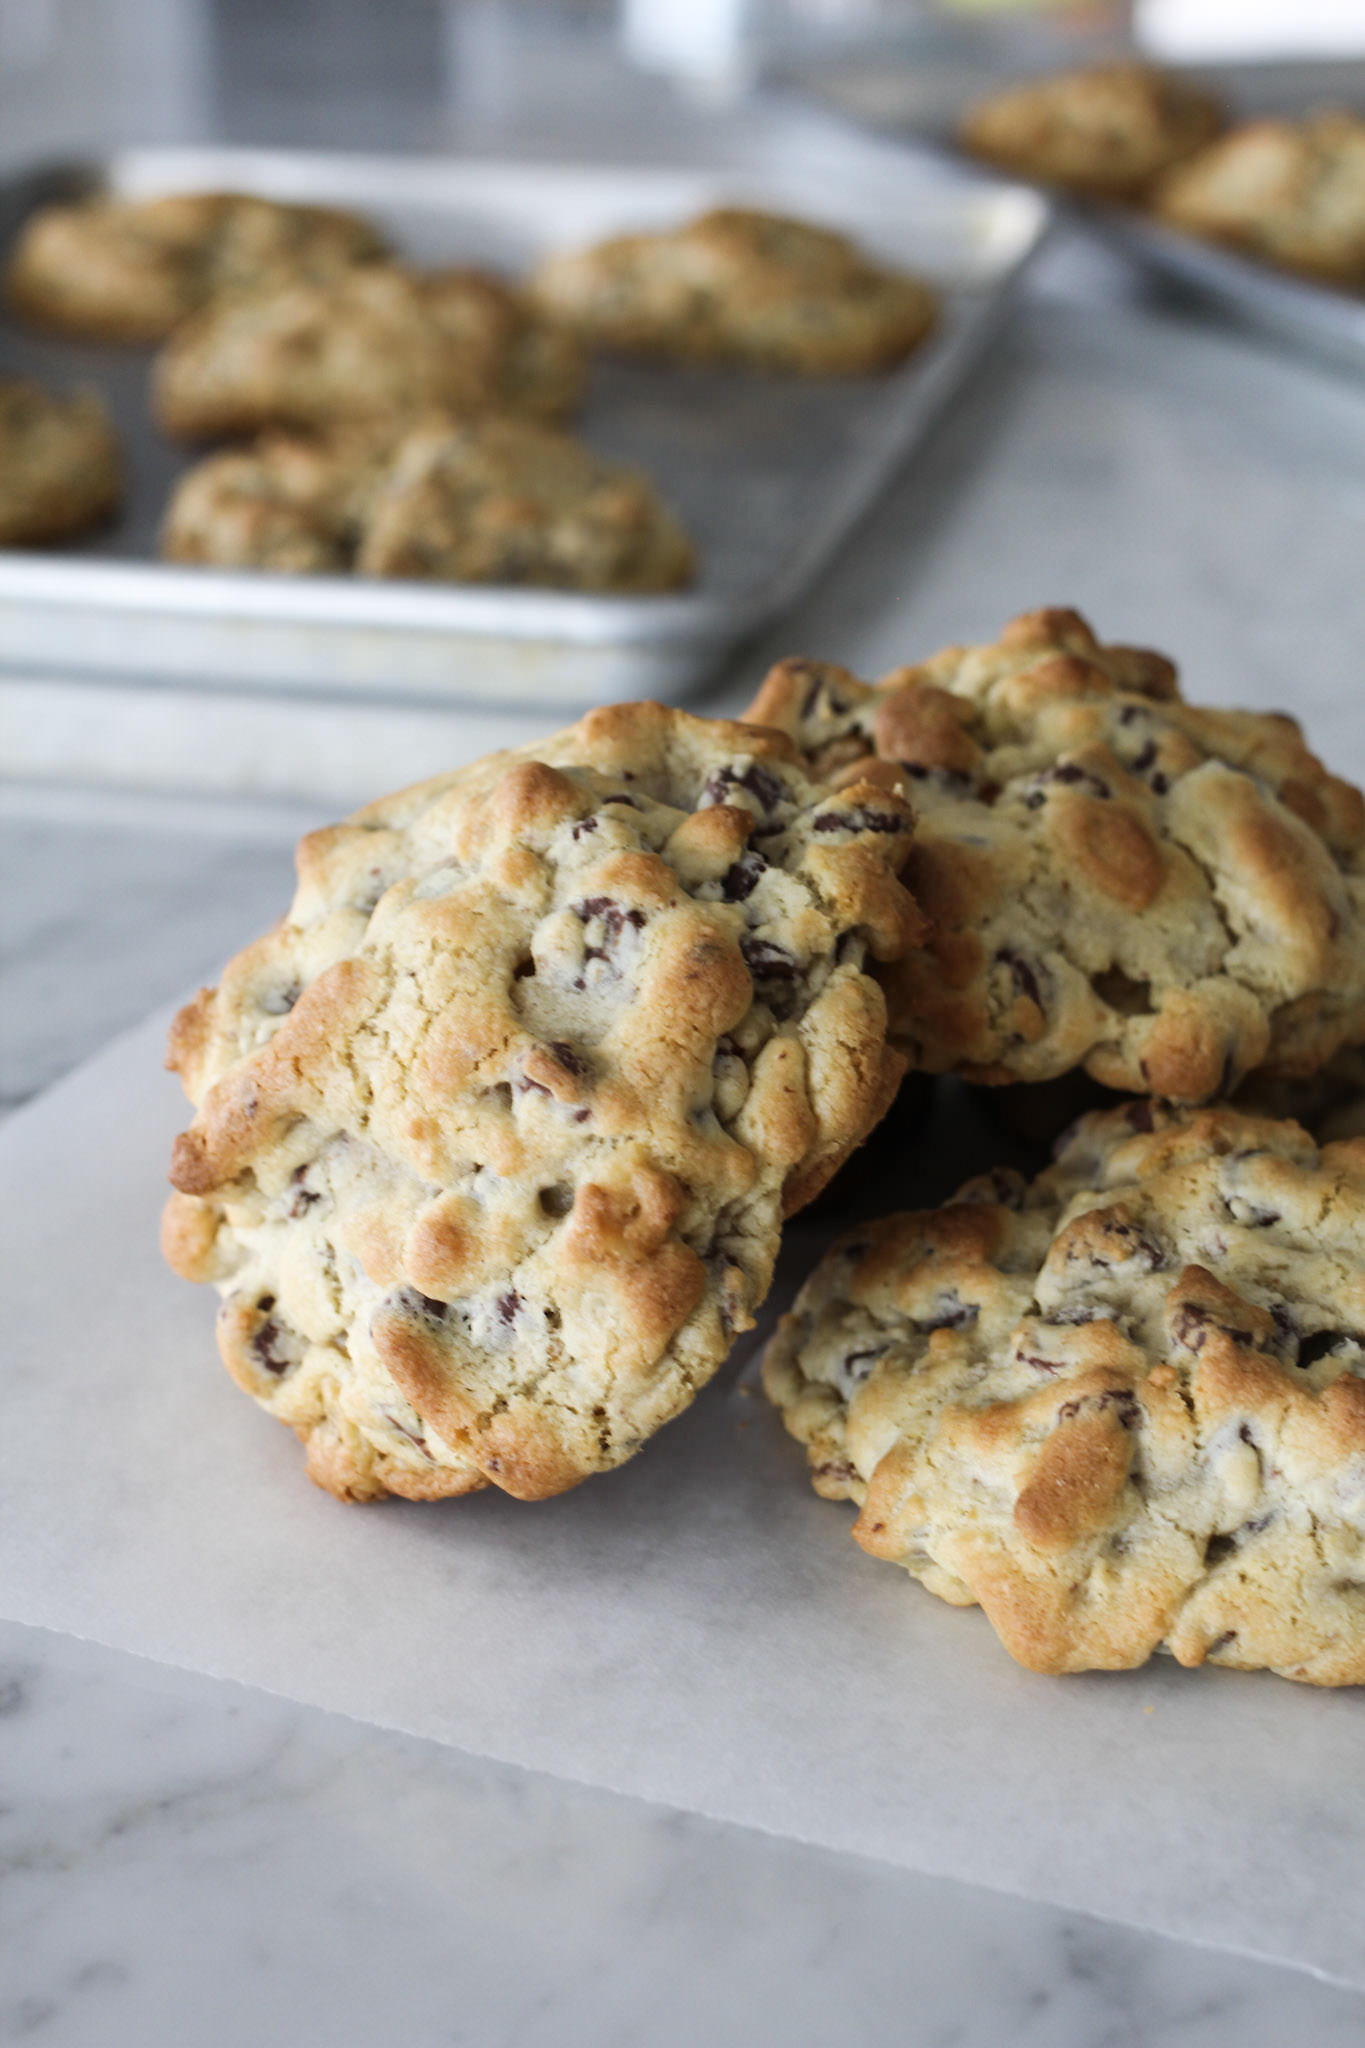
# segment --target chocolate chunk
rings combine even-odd
[[[905,819],[898,814],[877,810],[864,806],[857,806],[845,812],[823,812],[813,820],[813,829],[817,832],[849,831],[854,832],[867,831],[881,833],[894,833],[905,829]]]
[[[721,883],[723,898],[727,901],[741,901],[748,898],[769,866],[759,853],[749,850],[739,857],[726,872]]]
[[[1041,1010],[1045,1007],[1037,974],[1033,965],[1016,952],[1009,949],[1003,949],[996,954],[997,961],[1009,968],[1017,990]]]

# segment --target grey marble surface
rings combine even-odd
[[[1365,1998],[1278,1969],[561,1784],[11,1623],[0,1623],[0,2039],[85,2048],[235,2048],[244,2041],[336,2048],[394,2033],[410,2043],[561,2048],[875,2039],[957,2048],[1336,2048],[1365,2039]],[[1081,602],[1109,633],[1149,636],[1184,657],[1205,696],[1302,708],[1333,757],[1362,765],[1357,666],[1365,619],[1358,565],[1365,514],[1365,392],[1139,294],[1123,271],[1074,243],[1051,259],[1017,333],[819,590],[715,695],[736,704],[766,655],[795,646],[876,667],[949,638],[989,632],[1018,604]],[[447,143],[578,153],[751,156],[772,144],[768,120],[681,107],[656,85],[625,91],[620,74],[543,21],[516,66],[504,9],[400,0],[379,9],[264,0],[0,0],[0,149],[10,156],[71,141],[205,134],[427,148]],[[288,847],[313,807],[31,786],[0,789],[0,1110],[22,1102],[139,1016],[206,974],[277,911],[289,891]],[[833,147],[825,130],[802,129],[803,147]]]

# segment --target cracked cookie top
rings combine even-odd
[[[1154,212],[1167,224],[1333,284],[1357,288],[1365,283],[1365,121],[1345,111],[1323,111],[1298,122],[1271,118],[1242,125],[1164,178],[1153,199]]]
[[[122,492],[122,462],[116,433],[102,400],[91,391],[59,395],[28,379],[0,377],[0,545],[20,545],[55,540],[86,527],[113,510]]]
[[[494,417],[458,422],[446,415],[383,431],[358,427],[318,437],[271,433],[249,447],[217,451],[193,466],[177,483],[162,528],[162,554],[182,562],[289,572],[321,572],[564,588],[607,593],[641,593],[676,588],[692,578],[691,544],[648,478],[634,469],[605,461],[570,436],[533,422]]]
[[[785,661],[770,674],[748,715],[792,734],[819,775],[880,776],[912,795],[918,823],[905,878],[933,925],[926,944],[887,971],[892,1031],[917,1067],[987,1081],[1046,1080],[1080,1065],[1104,1085],[1192,1103],[1227,1094],[1254,1068],[1306,1075],[1346,1044],[1365,1041],[1365,802],[1357,789],[1324,770],[1289,716],[1198,708],[1181,700],[1172,664],[1153,652],[1101,645],[1078,614],[1054,610],[1022,615],[990,646],[950,648],[871,687],[828,663]]]
[[[961,141],[970,152],[1016,174],[1105,199],[1138,196],[1154,178],[1210,141],[1223,125],[1222,109],[1208,93],[1187,81],[1139,63],[1114,63],[1017,83],[979,102],[966,113],[961,126]]]
[[[883,269],[861,253],[847,238],[831,230],[753,209],[716,208],[672,232],[624,234],[588,249],[548,258],[532,279],[531,291],[544,310],[599,347],[692,362],[736,362],[764,369],[815,375],[854,375],[888,368],[903,359],[929,331],[937,314],[934,294],[920,279]]]
[[[914,935],[914,909],[894,874],[910,833],[905,805],[872,785],[835,794],[807,780],[783,736],[645,704],[609,707],[540,745],[501,755],[397,795],[301,843],[298,892],[288,916],[180,1014],[168,1055],[199,1112],[176,1146],[163,1244],[177,1271],[220,1287],[219,1347],[238,1383],[307,1439],[310,1472],[339,1495],[436,1497],[492,1483],[526,1499],[550,1495],[626,1459],[710,1378],[768,1289],[783,1212],[811,1198],[889,1103],[904,1065],[886,1044],[884,1001],[863,960],[897,953]]]
[[[385,244],[369,223],[350,213],[322,207],[281,204],[251,195],[224,193],[175,194],[142,201],[108,198],[44,207],[28,219],[16,243],[5,280],[9,304],[35,323],[98,340],[157,343],[216,293],[254,287],[268,280],[322,278],[384,256]]]
[[[328,278],[279,281],[222,295],[178,328],[156,361],[153,396],[160,423],[177,438],[204,439],[245,435],[270,426],[321,428],[448,407],[456,412],[503,411],[549,421],[567,417],[581,396],[584,371],[580,349],[570,334],[538,318],[520,293],[489,275],[464,269],[423,273],[377,262]]]
[[[764,1362],[765,1387],[808,1452],[818,1492],[860,1503],[856,1540],[956,1605],[979,1603],[1014,1657],[1046,1672],[1135,1666],[1163,1647],[1185,1664],[1262,1668],[1323,1685],[1365,1683],[1365,1140],[1317,1146],[1300,1126],[1223,1109],[1172,1111],[1144,1101],[1084,1117],[1033,1185],[1005,1170],[968,1184],[950,1206],[861,1227],[828,1254],[781,1325]]]

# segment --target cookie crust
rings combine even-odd
[[[85,390],[58,396],[28,378],[0,378],[0,546],[49,543],[83,530],[107,516],[116,507],[122,491],[122,466],[117,438],[105,406],[96,394]]]
[[[981,101],[967,112],[960,129],[962,144],[974,155],[1015,174],[1094,197],[1125,200],[1139,197],[1156,178],[1212,140],[1224,124],[1220,106],[1210,94],[1182,79],[1140,63],[1115,63],[1019,83]]]
[[[535,274],[530,289],[544,312],[602,348],[690,363],[737,363],[764,370],[820,376],[866,374],[888,369],[903,360],[925,337],[937,319],[934,293],[922,280],[880,268],[844,237],[827,229],[751,209],[722,207],[670,233],[622,235],[587,250],[550,258]]]
[[[926,945],[887,970],[892,1030],[915,1066],[992,1083],[1047,1080],[1078,1066],[1111,1088],[1195,1103],[1230,1093],[1251,1069],[1307,1075],[1343,1045],[1365,1041],[1365,799],[1309,753],[1296,722],[1284,715],[1202,709],[1182,701],[1172,664],[1153,652],[1102,644],[1074,611],[1023,614],[990,646],[949,649],[872,687],[829,664],[788,660],[772,671],[747,716],[789,732],[819,774],[880,775],[912,796],[919,820],[906,880],[934,925]]]
[[[1365,1683],[1365,1141],[1319,1146],[1298,1126],[1226,1110],[1176,1111],[1140,1102],[1082,1119],[1051,1169],[1030,1186],[1007,1172],[968,1185],[946,1209],[887,1218],[836,1245],[807,1284],[765,1357],[764,1383],[791,1433],[807,1446],[816,1491],[860,1504],[854,1537],[955,1605],[980,1604],[1013,1657],[1046,1673],[1136,1667],[1160,1647],[1191,1667],[1207,1662],[1328,1685]]]
[[[176,1271],[220,1287],[219,1346],[233,1378],[306,1441],[311,1475],[340,1496],[433,1498],[491,1485],[538,1499],[623,1462],[709,1380],[768,1289],[783,1213],[811,1198],[889,1104],[904,1065],[886,1043],[884,1001],[863,960],[896,952],[914,935],[914,908],[893,874],[909,833],[906,807],[871,787],[836,796],[807,780],[783,737],[646,704],[607,708],[551,740],[433,780],[303,841],[292,911],[179,1016],[168,1052],[199,1112],[176,1146],[162,1243]]]
[[[419,273],[376,263],[320,283],[304,280],[223,296],[179,328],[156,361],[153,382],[154,408],[167,433],[190,440],[242,437],[272,426],[327,430],[338,425],[417,416],[444,407],[465,415],[494,409],[548,421],[565,417],[579,401],[583,378],[582,356],[574,340],[537,319],[517,291],[472,270]]]
[[[157,343],[219,291],[248,288],[281,278],[322,278],[385,255],[385,245],[371,225],[357,216],[330,208],[285,205],[242,193],[175,194],[141,202],[103,198],[42,208],[25,223],[10,260],[4,285],[9,305],[34,324],[85,338],[126,343]]]
[[[1165,178],[1154,195],[1153,210],[1165,224],[1329,284],[1356,290],[1365,288],[1365,121],[1344,111],[1324,111],[1302,121],[1268,120],[1246,123]]]
[[[196,464],[178,483],[163,523],[162,550],[167,559],[223,567],[541,586],[615,594],[675,589],[691,579],[694,558],[687,538],[648,480],[638,472],[605,462],[571,437],[529,422],[504,419],[459,422],[439,415],[404,431],[355,429],[322,437],[269,434],[248,448],[219,451]]]

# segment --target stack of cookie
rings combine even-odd
[[[154,413],[166,433],[181,441],[243,443],[206,456],[179,481],[163,522],[162,551],[170,560],[224,567],[551,586],[603,593],[666,591],[691,581],[692,545],[648,478],[597,456],[562,430],[583,400],[589,349],[813,376],[868,375],[900,363],[934,324],[935,298],[920,280],[884,271],[832,231],[748,209],[718,209],[673,232],[631,235],[546,263],[523,291],[475,270],[416,271],[401,265],[366,221],[345,213],[220,193],[135,201],[100,198],[41,210],[28,221],[8,267],[8,300],[29,321],[92,339],[163,344],[153,370]],[[43,539],[86,523],[116,496],[92,437],[112,438],[107,417],[86,400],[83,424],[104,495],[57,499],[43,471],[27,494],[35,506],[25,526],[12,517],[3,537]],[[23,478],[37,464],[0,415],[0,451]]]
[[[621,1463],[698,1394],[752,1322],[771,1281],[784,1218],[811,1200],[890,1106],[903,1074],[958,1074],[988,1086],[1086,1072],[1115,1095],[1062,1139],[1054,1164],[1031,1183],[1002,1166],[935,1211],[889,1217],[831,1245],[768,1349],[766,1388],[809,1453],[818,1492],[858,1503],[857,1540],[956,1604],[980,1603],[1015,1656],[1042,1671],[1137,1665],[1152,1651],[1334,1684],[1365,1678],[1365,1143],[1311,1134],[1273,1108],[1342,1096],[1314,1079],[1365,1039],[1365,799],[1314,759],[1290,719],[1191,707],[1162,656],[1101,644],[1073,612],[1020,618],[989,648],[953,648],[874,687],[824,663],[783,662],[739,725],[641,704],[598,712],[547,742],[436,779],[303,842],[292,911],[177,1020],[170,1052],[198,1112],[175,1152],[163,1243],[176,1270],[220,1288],[219,1347],[238,1383],[304,1438],[312,1476],[343,1498],[438,1498],[491,1484],[536,1499]]]
[[[1165,224],[1323,283],[1357,291],[1365,288],[1365,123],[1356,113],[1328,108],[1299,119],[1263,118],[1229,124],[1226,111],[1203,86],[1135,62],[1120,62],[1016,84],[968,109],[960,136],[967,150],[1000,168],[1092,198],[1138,204]]]

